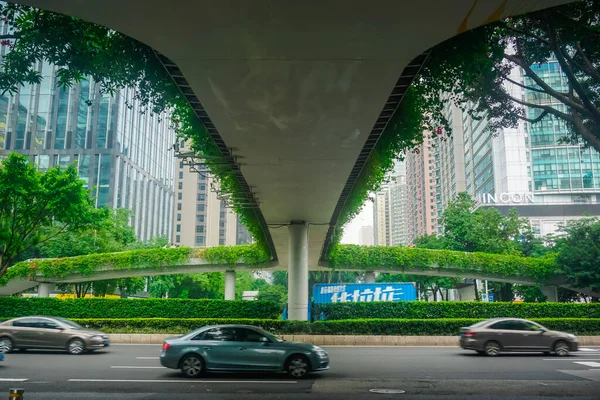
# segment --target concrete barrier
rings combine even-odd
[[[307,343],[324,346],[430,346],[459,346],[459,339],[455,336],[376,336],[354,335],[281,335],[282,338],[288,341]],[[114,344],[162,344],[165,338],[180,336],[175,334],[109,334],[110,341]],[[600,336],[579,336],[580,346],[600,346]]]

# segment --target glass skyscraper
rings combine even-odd
[[[97,207],[124,208],[133,210],[133,225],[139,238],[145,240],[155,236],[168,236],[171,232],[173,209],[174,162],[173,153],[170,149],[175,140],[175,133],[169,126],[169,118],[146,111],[135,100],[134,89],[127,88],[112,95],[100,94],[99,85],[91,80],[85,80],[68,88],[57,88],[56,66],[40,62],[38,66],[42,79],[40,84],[23,86],[15,96],[0,96],[0,157],[6,157],[11,151],[26,155],[42,170],[58,165],[65,166],[77,162],[80,177],[92,192]],[[3,48],[0,54],[0,64],[7,49]]]

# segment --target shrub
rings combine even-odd
[[[484,319],[499,317],[536,318],[600,318],[600,303],[583,304],[579,303],[494,303],[472,302],[374,302],[370,303],[335,303],[315,305],[314,312],[315,317],[322,312],[326,320],[341,320],[377,318],[384,319],[420,319],[443,318],[480,318]]]
[[[9,318],[31,315],[37,315],[58,316],[68,318],[218,318],[225,316],[232,318],[249,318],[278,319],[281,313],[279,305],[270,302],[252,301],[233,301],[200,299],[196,300],[188,299],[107,299],[103,298],[87,299],[30,298],[0,297],[0,315]]]
[[[165,319],[157,318],[153,319],[135,318],[133,319],[75,319],[75,321],[90,328],[101,330],[110,333],[160,333],[183,334],[206,325],[223,324],[245,324],[257,326],[277,334],[349,335],[403,335],[410,336],[441,335],[445,336],[458,335],[461,327],[471,326],[482,319],[377,319],[322,321],[314,322],[274,320],[266,319],[185,319],[181,318]],[[600,335],[600,319],[557,318],[539,318],[533,320],[550,329],[559,330],[581,335]]]

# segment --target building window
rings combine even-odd
[[[225,235],[225,231],[224,230],[220,230],[219,233],[220,236],[224,236]]]
[[[181,215],[179,212],[177,215],[177,221],[181,221]]]
[[[224,221],[220,221],[220,227],[225,227],[225,222]]]
[[[178,194],[178,200],[182,200],[182,194],[180,191]]]
[[[181,190],[183,189],[183,182],[179,182],[178,185],[178,189]]]
[[[176,232],[181,232],[181,226],[182,225],[178,224],[176,226]]]
[[[183,171],[179,171],[179,179],[183,179]]]
[[[178,203],[177,206],[177,210],[180,211],[182,210],[182,203]]]
[[[176,235],[176,243],[179,243],[180,241],[180,235]]]
[[[204,244],[205,240],[204,236],[200,235],[199,235],[197,236],[196,237],[196,244],[202,244],[200,245]]]
[[[197,204],[197,211],[199,212],[203,212],[205,209],[205,204]]]
[[[204,231],[204,225],[200,225],[196,226],[196,233],[203,233]]]
[[[198,187],[199,190],[201,191],[205,191],[206,189],[206,185],[204,184],[200,184]]]
[[[196,215],[196,221],[199,222],[204,222],[205,220],[205,216],[201,214],[200,215]]]
[[[181,162],[180,160],[179,167],[181,170],[184,166],[183,159]]]
[[[200,201],[205,201],[205,194],[198,194],[197,196],[197,200]]]
[[[221,219],[225,218],[225,211],[221,211],[220,213],[220,217]]]
[[[219,245],[225,245],[225,239],[219,239]]]

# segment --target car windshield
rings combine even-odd
[[[57,317],[55,319],[63,324],[68,325],[70,328],[75,329],[83,330],[84,328],[78,324],[65,318]]]

